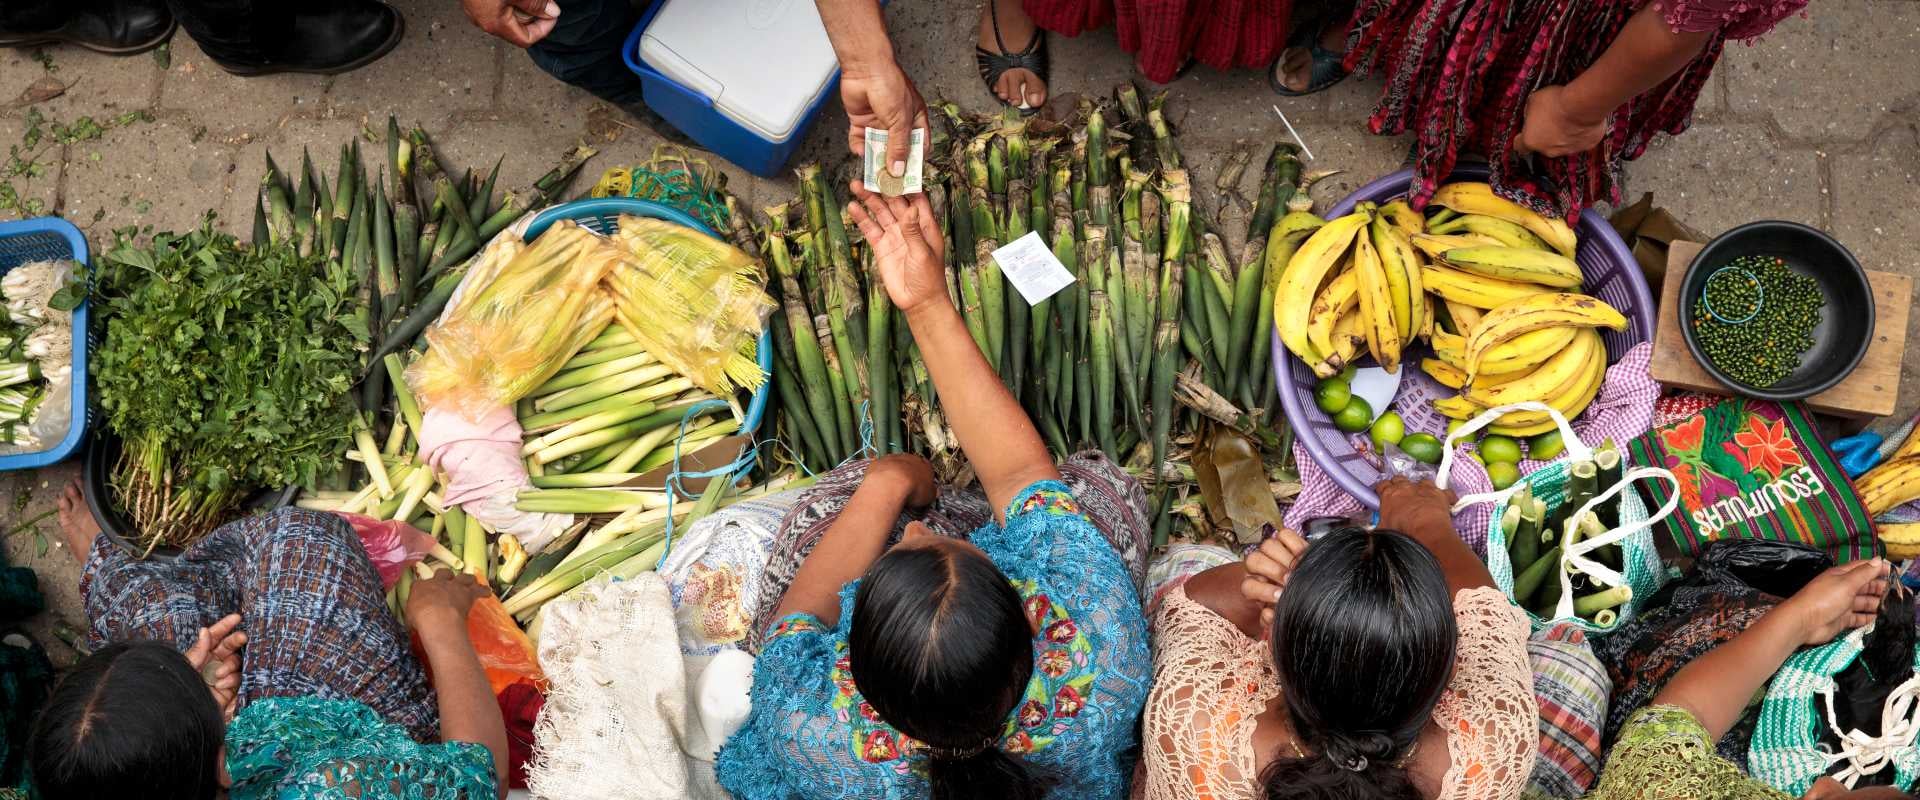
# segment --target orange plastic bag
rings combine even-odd
[[[475,602],[468,615],[468,633],[494,693],[498,696],[514,683],[526,681],[544,694],[548,681],[539,665],[533,643],[506,611],[498,598],[490,595]]]

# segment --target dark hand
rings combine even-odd
[[[230,722],[237,710],[237,698],[241,675],[239,652],[246,642],[246,635],[238,630],[242,617],[232,613],[209,627],[200,629],[195,645],[185,654],[188,661],[201,675],[225,717]]]
[[[929,203],[924,193],[888,198],[868,191],[856,180],[850,187],[856,201],[849,204],[849,213],[873,252],[876,269],[880,272],[891,300],[903,313],[910,314],[930,303],[948,301],[944,263],[945,244]]]
[[[1597,146],[1607,132],[1607,118],[1589,119],[1581,118],[1566,106],[1565,86],[1549,86],[1532,93],[1527,100],[1522,131],[1515,139],[1514,146],[1521,154],[1538,153],[1544,156],[1555,157],[1585,152]]]
[[[1791,614],[1803,646],[1823,645],[1845,631],[1872,623],[1888,588],[1890,568],[1886,561],[1875,559],[1868,561],[1858,561],[1832,568],[1820,574],[1778,607],[1777,612]]]
[[[554,29],[560,14],[560,6],[550,0],[462,0],[463,10],[474,25],[489,34],[521,48],[526,48],[542,40]]]
[[[1246,599],[1261,606],[1262,627],[1271,628],[1273,609],[1296,564],[1303,555],[1308,545],[1304,539],[1291,530],[1282,529],[1265,539],[1245,556],[1243,563],[1247,576],[1242,582],[1241,592]]]
[[[888,151],[884,162],[895,177],[904,176],[910,145],[911,130],[915,128],[926,128],[928,124],[925,104],[913,83],[890,58],[884,66],[868,71],[849,70],[842,75],[840,90],[850,123],[849,140],[851,152],[864,156],[865,128],[888,131]]]
[[[925,508],[937,498],[938,490],[931,466],[927,460],[917,455],[901,453],[881,457],[868,466],[868,479],[880,478],[900,481],[909,490],[905,501],[908,508]]]
[[[479,584],[471,575],[453,572],[444,568],[436,571],[432,577],[416,580],[412,585],[405,609],[405,617],[412,626],[418,629],[446,626],[464,631],[469,610],[474,602],[485,595],[488,590]]]
[[[1396,477],[1375,486],[1379,499],[1379,528],[1399,531],[1417,537],[1419,531],[1437,526],[1452,533],[1451,507],[1458,497],[1450,490],[1444,490],[1431,483],[1415,482],[1403,477]]]

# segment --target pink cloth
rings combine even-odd
[[[435,545],[434,538],[403,521],[381,520],[359,514],[333,512],[350,523],[379,575],[384,588],[392,589],[400,574],[411,565],[420,561]]]
[[[1622,446],[1651,429],[1655,403],[1661,388],[1647,373],[1652,344],[1643,342],[1630,350],[1609,368],[1602,389],[1588,409],[1571,424],[1582,442],[1594,447],[1609,439]],[[1294,446],[1302,487],[1301,493],[1284,517],[1287,525],[1297,530],[1308,519],[1323,516],[1347,516],[1363,511],[1361,503],[1339,487],[1297,440]],[[1474,504],[1453,517],[1457,532],[1475,551],[1483,554],[1492,508],[1490,504]],[[1448,485],[1461,496],[1493,490],[1483,466],[1471,458],[1455,458]],[[1529,460],[1520,463],[1521,474],[1527,474],[1547,463]]]
[[[490,412],[475,423],[452,411],[426,409],[418,437],[429,464],[444,473],[446,490],[441,501],[449,506],[460,505],[468,515],[481,521],[498,533],[515,535],[530,553],[536,554],[574,522],[571,514],[524,513],[513,508],[517,492],[532,485],[521,456],[522,430],[511,408],[503,407]]]
[[[1803,13],[1809,0],[1662,0],[1655,5],[1673,31],[1695,33],[1720,31],[1725,39],[1750,41],[1766,33],[1789,16]]]

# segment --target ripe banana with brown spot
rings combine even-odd
[[[1490,381],[1491,375],[1473,376],[1461,389],[1462,396],[1482,406],[1491,407],[1532,400],[1543,400],[1565,394],[1590,371],[1590,362],[1596,359],[1604,361],[1605,349],[1598,334],[1591,329],[1580,329],[1572,344],[1557,351],[1537,368],[1520,377],[1498,382]]]
[[[1479,182],[1462,182],[1443,185],[1430,201],[1465,214],[1476,214],[1498,218],[1519,225],[1540,238],[1559,253],[1570,258],[1574,256],[1577,245],[1577,238],[1572,228],[1563,220],[1548,218],[1509,200],[1497,196],[1488,184]]]
[[[1446,263],[1468,272],[1486,277],[1517,282],[1529,282],[1555,288],[1571,289],[1580,287],[1583,279],[1579,265],[1571,259],[1550,251],[1500,246],[1481,246],[1449,250],[1441,257]]]
[[[1426,225],[1426,217],[1412,209],[1403,198],[1381,205],[1378,210],[1379,216],[1386,218],[1392,225],[1410,236],[1424,232]]]
[[[1370,225],[1370,240],[1384,271],[1392,304],[1397,332],[1403,342],[1413,339],[1420,316],[1420,309],[1415,303],[1415,291],[1411,284],[1418,280],[1417,276],[1410,280],[1408,258],[1417,258],[1409,242],[1402,250],[1401,243],[1407,241],[1404,234],[1382,215],[1377,215]],[[1419,267],[1415,264],[1411,268],[1416,274]]]
[[[1908,522],[1904,523],[1879,523],[1875,525],[1876,537],[1885,548],[1888,559],[1895,561],[1905,561],[1920,557],[1920,522]]]
[[[1466,356],[1467,364],[1466,370],[1471,379],[1479,371],[1482,358],[1494,346],[1528,332],[1555,327],[1603,327],[1615,330],[1625,330],[1628,324],[1626,318],[1606,303],[1589,295],[1566,293],[1554,293],[1527,296],[1496,308],[1489,312],[1467,338]]]
[[[1448,388],[1459,390],[1465,386],[1467,377],[1464,371],[1442,359],[1434,358],[1423,358],[1420,365],[1423,371],[1435,380]],[[1496,375],[1491,374],[1479,376],[1479,382],[1488,387],[1497,386],[1507,381],[1521,378],[1531,374],[1530,370]]]
[[[1334,278],[1313,302],[1308,321],[1309,340],[1314,351],[1323,355],[1323,359],[1311,365],[1315,373],[1321,377],[1329,377],[1344,368],[1346,362],[1338,358],[1334,345],[1334,331],[1341,317],[1356,307],[1359,301],[1356,285],[1358,275],[1349,268]]]
[[[1473,274],[1442,264],[1429,264],[1421,268],[1423,286],[1443,299],[1482,309],[1493,309],[1529,296],[1552,293],[1553,289],[1535,284],[1501,280]]]
[[[1515,372],[1534,369],[1571,342],[1579,328],[1564,327],[1539,330],[1520,335],[1489,350],[1480,363],[1481,371],[1489,375]],[[1466,337],[1437,331],[1430,341],[1436,356],[1464,372],[1467,368]]]
[[[1570,420],[1580,415],[1597,395],[1604,382],[1607,364],[1603,357],[1589,362],[1587,374],[1564,394],[1542,401]],[[1505,414],[1487,428],[1489,432],[1519,437],[1536,435],[1557,428],[1550,415],[1542,412],[1520,410]],[[1474,418],[1488,409],[1459,395],[1433,400],[1433,407],[1448,418],[1465,421]]]
[[[1360,298],[1359,305],[1369,350],[1378,364],[1389,373],[1397,372],[1402,342],[1395,317],[1395,308],[1386,271],[1368,235],[1357,236],[1352,268],[1357,274],[1357,288]]]
[[[1321,354],[1314,351],[1308,338],[1307,321],[1316,294],[1328,273],[1350,249],[1358,233],[1366,229],[1371,220],[1371,213],[1360,211],[1328,222],[1317,230],[1294,252],[1286,267],[1274,296],[1274,320],[1283,344],[1298,357],[1310,364],[1321,360]]]
[[[1454,332],[1463,337],[1475,327],[1483,316],[1483,310],[1469,305],[1442,298],[1449,315],[1453,322],[1455,328]]]
[[[1881,464],[1852,482],[1861,502],[1871,516],[1877,516],[1896,507],[1920,498],[1920,456],[1906,456]]]
[[[1333,334],[1334,357],[1343,365],[1353,363],[1357,357],[1360,348],[1365,345],[1364,325],[1356,303],[1355,307],[1342,315],[1336,324]]]

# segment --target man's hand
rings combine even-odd
[[[1522,130],[1514,140],[1515,149],[1522,153],[1537,153],[1544,156],[1555,157],[1585,152],[1598,145],[1607,132],[1607,118],[1603,116],[1597,119],[1582,118],[1566,106],[1565,86],[1549,86],[1533,92],[1527,99]]]
[[[853,181],[850,188],[856,200],[848,205],[849,213],[872,250],[876,266],[886,286],[890,299],[902,312],[910,315],[927,304],[948,301],[943,258],[945,244],[926,195],[922,193],[889,198],[867,191],[859,181]]]
[[[521,48],[529,47],[545,38],[554,29],[560,14],[559,5],[551,0],[462,0],[463,10],[474,25],[489,34]]]
[[[849,137],[850,149],[854,154],[864,156],[865,128],[888,131],[888,150],[885,162],[894,177],[904,177],[913,128],[927,128],[928,120],[924,102],[914,85],[896,64],[889,60],[871,70],[849,68],[841,78],[841,94],[850,122]]]
[[[196,643],[185,655],[190,664],[200,673],[226,720],[231,721],[237,710],[237,699],[241,676],[239,652],[246,642],[246,635],[238,630],[242,617],[237,614],[231,614],[208,627],[200,629]]]
[[[1888,588],[1890,567],[1886,561],[1875,559],[1867,561],[1857,561],[1830,569],[1820,574],[1776,609],[1792,614],[1803,646],[1823,645],[1845,631],[1872,623]]]
[[[473,602],[487,594],[487,589],[479,585],[473,576],[463,573],[455,573],[443,568],[436,571],[432,577],[416,580],[411,587],[405,610],[405,618],[416,630],[442,626],[464,632],[469,611]]]
[[[1404,477],[1396,477],[1375,486],[1379,499],[1379,519],[1378,528],[1398,531],[1418,539],[1423,530],[1438,529],[1452,532],[1451,507],[1458,497],[1450,490],[1444,490],[1431,483],[1411,481]]]

